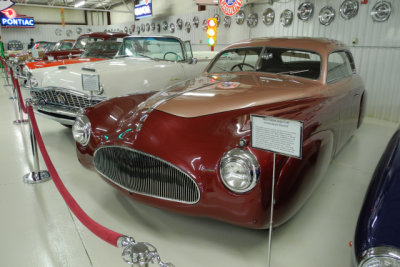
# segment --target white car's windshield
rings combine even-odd
[[[170,61],[180,61],[185,60],[183,49],[180,41],[174,38],[162,37],[128,37],[130,38],[125,38],[118,54],[121,58],[122,56],[133,57],[142,57],[154,59],[158,59]]]
[[[314,52],[288,48],[265,47],[249,47],[247,48],[240,48],[227,50],[219,55],[213,62],[208,71],[210,73],[233,72],[264,72],[288,75],[299,76],[312,79],[318,79],[320,75],[321,63],[321,59],[320,55]]]

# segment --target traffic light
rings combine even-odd
[[[207,44],[210,46],[214,46],[216,45],[217,27],[217,19],[215,18],[209,18],[207,21]]]

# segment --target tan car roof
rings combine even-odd
[[[236,43],[225,48],[255,47],[260,47],[267,46],[274,47],[293,48],[305,50],[310,50],[319,53],[322,57],[326,56],[330,53],[335,50],[347,49],[347,47],[342,43],[335,40],[323,38],[293,37],[295,38],[257,38],[244,40]]]

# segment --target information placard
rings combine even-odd
[[[256,115],[251,115],[251,132],[252,136],[251,141],[251,146],[255,148],[266,150],[271,152],[301,159],[302,155],[303,122],[299,121],[285,119],[268,116]]]
[[[84,91],[100,91],[100,87],[99,76],[98,74],[82,74],[82,86]]]

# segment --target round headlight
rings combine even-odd
[[[39,84],[36,78],[32,77],[31,79],[30,77],[30,83],[31,87],[33,87],[37,88]]]
[[[73,138],[74,136],[75,141],[84,146],[85,146],[89,143],[91,131],[91,124],[87,116],[83,115],[79,115],[76,119],[74,124],[72,128]]]
[[[225,155],[221,158],[220,167],[220,176],[223,183],[227,188],[236,193],[244,193],[249,191],[254,188],[257,183],[259,176],[260,168],[257,160],[253,154],[248,151],[236,148],[224,154]]]
[[[361,267],[400,267],[400,261],[397,259],[389,257],[373,257],[364,262]]]

